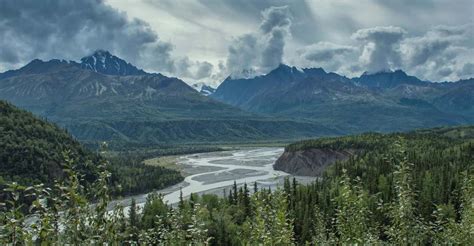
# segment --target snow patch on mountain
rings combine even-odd
[[[206,84],[202,82],[200,82],[193,84],[191,87],[202,94],[206,96],[212,95],[215,91],[216,89],[211,86]]]
[[[82,58],[80,64],[83,69],[88,69],[100,73],[110,75],[117,75],[121,76],[134,75],[144,75],[148,73],[136,67],[122,59],[118,57],[113,55],[109,52],[104,50],[96,50],[92,55]]]

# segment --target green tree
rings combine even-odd
[[[396,196],[395,202],[392,206],[390,213],[391,220],[391,224],[388,229],[387,233],[389,236],[392,243],[400,245],[421,244],[425,239],[425,230],[424,226],[416,214],[415,210],[416,206],[415,201],[415,193],[413,189],[412,170],[413,164],[408,161],[406,150],[406,144],[404,139],[399,139],[394,145],[396,157],[394,160],[396,167],[394,174],[394,181]]]

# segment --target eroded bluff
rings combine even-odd
[[[353,156],[360,151],[352,149],[339,150],[335,150],[327,148],[318,149],[311,149],[294,151],[290,151],[286,150],[279,158],[274,165],[274,169],[286,172],[294,175],[305,176],[320,176],[326,167],[338,161],[343,161],[348,159]]]

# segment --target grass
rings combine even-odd
[[[181,166],[177,165],[177,159],[180,157],[175,155],[173,156],[162,156],[144,160],[143,163],[146,165],[154,166],[158,166],[180,172],[184,177],[187,174],[183,172],[183,168]]]

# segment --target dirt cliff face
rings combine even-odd
[[[305,176],[320,176],[324,170],[327,166],[332,164],[337,161],[341,161],[346,160],[353,156],[357,151],[352,149],[344,150],[322,149],[307,149],[309,150],[295,151],[285,151],[279,158],[274,165],[274,169],[286,172],[294,175]]]

